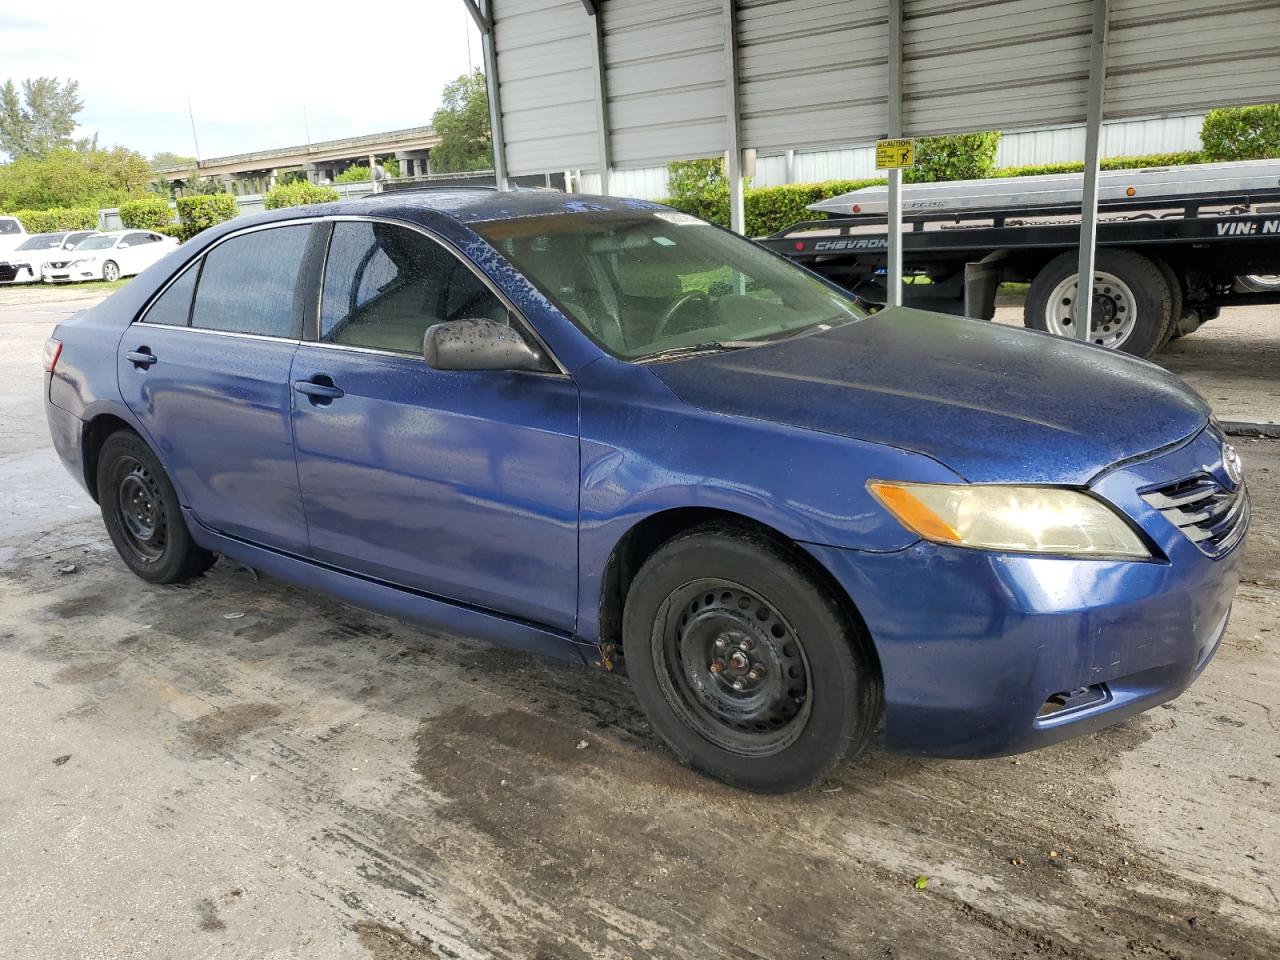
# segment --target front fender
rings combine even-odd
[[[638,522],[664,511],[693,507],[721,511],[754,520],[795,541],[877,553],[899,551],[918,540],[882,508],[865,487],[867,479],[887,478],[925,482],[963,482],[958,475],[931,457],[893,447],[691,408],[675,397],[646,368],[603,359],[579,375],[582,398],[579,633],[592,638],[598,630],[598,601],[605,570],[616,546]]]

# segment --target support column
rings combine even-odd
[[[493,35],[492,0],[479,0],[480,4],[477,10],[468,2],[468,9],[472,9],[482,34],[482,50],[489,104],[494,169],[496,186],[501,191],[508,190],[506,156],[500,97],[500,86],[496,56],[496,48]]]
[[[788,184],[794,183],[796,178],[795,163],[795,149],[786,149],[784,156],[784,161],[785,169],[784,182]]]
[[[597,132],[601,187],[601,194],[607,196],[611,194],[611,151],[606,80],[604,68],[604,35],[598,3],[591,2],[586,7],[592,31],[592,53],[596,108],[595,113]]]
[[[886,292],[886,307],[902,306],[902,288],[903,260],[902,251],[902,169],[889,169],[888,174],[888,194]],[[903,0],[890,0],[888,31],[888,138],[900,138],[903,131],[902,102],[903,91],[902,30]]]
[[[726,123],[728,144],[726,170],[729,191],[730,227],[735,233],[745,234],[744,186],[742,172],[742,159],[738,81],[737,27],[735,9],[735,0],[722,0],[722,14],[724,22],[724,51],[726,82]]]
[[[1093,293],[1093,279],[1095,267],[1097,231],[1097,199],[1105,86],[1110,0],[1094,0],[1090,55],[1090,67],[1086,127],[1086,142],[1083,181],[1077,288],[1073,312],[1073,332],[1075,337],[1087,342],[1091,336]]]

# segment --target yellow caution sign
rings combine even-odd
[[[888,139],[876,141],[876,160],[875,165],[877,169],[909,168],[914,166],[915,143],[914,139]]]

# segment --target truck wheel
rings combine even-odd
[[[1182,335],[1181,330],[1181,320],[1185,308],[1182,287],[1176,272],[1163,258],[1151,257],[1151,259],[1162,272],[1171,295],[1171,320],[1163,342],[1157,350],[1161,349],[1171,341]]]
[[[867,638],[786,549],[752,530],[724,524],[706,524],[667,542],[644,563],[630,587],[624,610],[624,648],[628,672],[638,698],[654,728],[683,762],[731,785],[760,792],[776,793],[803,788],[823,776],[843,757],[858,753],[869,739],[882,707],[881,684]]]
[[[1262,275],[1242,275],[1235,277],[1235,282],[1238,288],[1248,292],[1269,293],[1280,292],[1280,274],[1264,274]]]
[[[1173,295],[1164,273],[1152,260],[1133,251],[1106,249],[1097,252],[1093,290],[1093,318],[1090,342],[1146,358],[1163,344],[1173,320]],[[1077,254],[1074,250],[1062,253],[1048,262],[1032,282],[1025,302],[1024,322],[1027,327],[1073,338],[1077,291]]]

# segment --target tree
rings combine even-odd
[[[194,167],[197,158],[168,151],[159,151],[153,155],[150,162],[153,169],[157,169],[182,166],[187,168]]]
[[[449,172],[484,169],[492,166],[492,142],[489,120],[489,106],[484,72],[478,69],[469,74],[464,74],[445,86],[442,96],[442,106],[433,114],[432,127],[442,140],[431,151],[432,167],[439,172]]]
[[[76,126],[75,116],[84,108],[78,96],[78,81],[60,82],[55,76],[23,80],[21,93],[10,78],[0,90],[0,147],[15,161],[25,157],[47,157],[56,149],[75,146],[72,136]],[[91,149],[97,145],[86,142],[85,146]]]
[[[105,150],[99,149],[83,152],[67,147],[59,147],[44,157],[26,155],[0,167],[0,209],[44,209],[69,206],[115,206],[128,199],[144,196],[152,174],[148,163],[142,155],[122,147]]]

